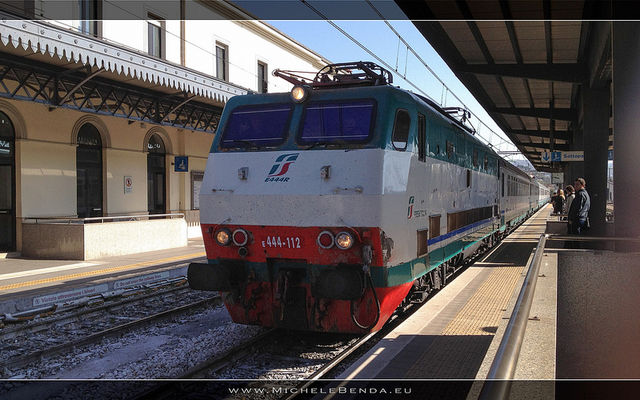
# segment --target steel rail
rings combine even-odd
[[[135,287],[104,293],[90,297],[86,297],[66,303],[54,304],[13,314],[6,314],[0,315],[0,340],[16,336],[24,332],[38,331],[43,330],[42,326],[57,324],[73,321],[86,314],[93,314],[105,310],[116,309],[132,303],[137,303],[161,295],[172,294],[173,292],[190,290],[188,285],[185,286],[187,277],[183,275],[183,280],[174,279],[162,286],[147,286]],[[53,317],[57,313],[61,314]]]
[[[530,264],[520,292],[496,354],[480,394],[479,399],[484,400],[506,399],[510,393],[511,381],[514,377],[520,351],[523,341],[529,316],[546,241],[549,235],[543,234],[540,238],[533,258]]]
[[[214,373],[247,356],[257,345],[266,340],[268,340],[278,332],[278,328],[272,328],[264,332],[260,333],[249,340],[238,345],[211,359],[205,361],[193,367],[177,379],[183,380],[190,379],[201,379],[206,378],[206,373]]]
[[[343,351],[322,367],[307,378],[305,378],[305,382],[298,386],[296,391],[287,397],[286,400],[292,400],[298,397],[300,393],[333,370],[338,365],[345,359],[375,336],[379,334],[380,330],[375,332],[372,332],[363,337]]]
[[[107,329],[73,341],[65,343],[46,349],[39,350],[7,361],[0,365],[0,367],[11,368],[22,367],[32,362],[39,361],[42,357],[56,355],[76,347],[95,343],[105,338],[118,336],[128,331],[150,325],[152,323],[170,318],[190,310],[205,306],[209,304],[218,305],[222,302],[221,297],[218,296],[201,300],[192,303],[162,312],[134,321],[112,327]]]
[[[268,339],[280,331],[276,328],[272,328],[254,336],[248,340],[237,345],[220,354],[206,360],[194,366],[178,377],[160,381],[155,385],[139,393],[134,394],[128,399],[135,400],[153,399],[156,400],[179,398],[176,388],[175,382],[180,381],[179,390],[187,390],[199,379],[205,379],[207,374],[212,372],[216,372],[243,358],[248,356],[257,345]]]
[[[96,313],[100,311],[126,306],[128,304],[139,302],[161,295],[170,294],[177,291],[186,291],[190,289],[181,282],[178,282],[178,286],[171,286],[158,292],[158,287],[144,287],[125,290],[109,296],[98,295],[83,303],[78,304],[64,305],[60,307],[55,304],[48,306],[9,315],[15,319],[7,321],[8,314],[0,315],[0,322],[5,322],[5,326],[0,329],[0,340],[16,336],[22,332],[37,331],[42,330],[42,326],[57,324],[73,321],[84,315]],[[43,319],[56,313],[60,313],[61,315],[47,319]],[[109,301],[113,299],[119,299],[112,302]],[[15,326],[9,327],[9,323]]]

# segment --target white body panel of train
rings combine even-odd
[[[415,153],[378,149],[358,149],[354,150],[328,150],[210,153],[200,193],[200,217],[203,224],[227,224],[281,226],[325,226],[380,227],[394,242],[394,248],[387,265],[394,265],[416,259],[417,253],[416,231],[429,229],[429,216],[440,215],[440,233],[447,234],[447,213],[482,207],[492,207],[498,203],[498,177],[428,157],[425,162],[419,161]],[[285,174],[278,177],[268,177],[280,156],[298,154]],[[468,229],[462,234],[450,237],[429,247],[429,251],[446,245],[460,236],[470,234]],[[321,174],[322,168],[329,166],[329,179],[324,179]],[[467,170],[471,175],[471,185],[467,187]]]

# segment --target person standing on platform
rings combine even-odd
[[[590,207],[590,198],[585,188],[586,184],[585,180],[582,178],[577,178],[574,184],[576,192],[575,197],[568,212],[568,228],[569,234],[576,234],[580,235],[584,233],[584,231],[590,227],[589,225],[588,214]]]
[[[565,206],[562,213],[567,214],[571,206],[571,204],[575,197],[575,190],[573,186],[569,185],[565,188],[566,198]]]
[[[555,197],[553,206],[555,215],[556,214],[560,214],[562,213],[565,202],[565,198],[564,193],[562,189],[559,189],[558,192],[557,196]]]

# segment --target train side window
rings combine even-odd
[[[502,173],[502,197],[504,197],[505,193],[505,184],[504,173]]]
[[[418,157],[419,161],[426,161],[426,120],[424,115],[418,113]]]
[[[418,230],[417,233],[417,256],[420,257],[424,256],[428,254],[428,236],[429,232],[426,228],[422,230]]]
[[[477,149],[473,149],[473,159],[472,157],[473,166],[477,168],[479,166],[478,159],[478,151]]]
[[[392,138],[393,147],[397,150],[403,151],[406,150],[409,132],[410,124],[410,116],[407,110],[399,109],[396,113],[394,126]]]
[[[447,156],[450,160],[452,158],[455,151],[455,147],[453,143],[454,142],[446,141],[446,150]]]
[[[434,216],[430,216],[429,219],[429,239],[432,239],[437,237],[440,236],[440,221],[441,217],[440,215],[436,215]]]

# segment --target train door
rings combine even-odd
[[[12,123],[6,114],[0,111],[0,252],[5,252],[14,251],[16,246],[15,231],[15,150],[14,141],[15,131]]]
[[[505,177],[504,172],[501,172],[501,184],[500,209],[500,225],[503,226],[505,225],[506,199],[505,196]]]
[[[147,160],[148,183],[147,187],[148,191],[148,210],[149,214],[162,214],[166,213],[166,198],[165,191],[166,183],[165,160],[165,147],[163,141],[157,134],[153,134],[149,139],[147,146],[148,151]]]
[[[419,161],[425,162],[426,160],[427,147],[426,140],[426,117],[422,114],[418,113],[418,157]]]

